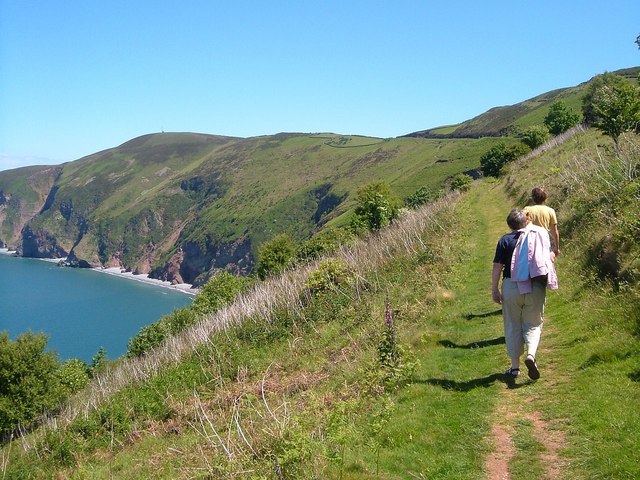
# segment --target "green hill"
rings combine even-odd
[[[523,127],[542,123],[551,103],[560,99],[578,112],[586,84],[549,92],[513,106],[496,108],[459,125],[429,130],[394,139],[384,139],[334,134],[284,133],[265,137],[237,138],[191,133],[163,133],[142,136],[116,147],[55,167],[32,167],[0,172],[0,242],[28,257],[65,257],[74,266],[117,266],[136,273],[149,273],[153,278],[202,285],[213,273],[222,270],[248,274],[254,270],[258,246],[281,233],[288,233],[296,242],[306,240],[322,229],[348,224],[352,211],[354,194],[358,188],[374,180],[384,179],[401,200],[425,186],[434,191],[446,189],[451,178],[465,171],[475,177],[482,155],[498,142],[518,142],[514,135]],[[618,72],[629,77],[637,74],[639,68]]]
[[[480,179],[465,193],[452,193],[420,209],[408,211],[387,228],[338,250],[334,255],[256,283],[232,303],[209,314],[145,355],[119,359],[96,373],[92,381],[32,431],[5,440],[1,455],[4,479],[92,478],[171,479],[207,478],[480,479],[508,478],[633,479],[640,477],[640,417],[633,414],[640,401],[640,185],[640,135],[624,133],[617,143],[591,129],[580,130],[577,134],[510,163],[500,179]],[[177,155],[175,137],[167,143],[155,134],[98,155],[107,155],[103,164],[89,157],[41,177],[63,188],[96,182],[101,164],[108,179],[115,170],[108,155],[124,156],[138,182],[158,171],[151,158],[130,151],[143,147],[170,148],[173,168],[190,172],[171,181],[175,195],[197,196],[203,185],[215,185],[206,195],[215,199],[195,212],[215,224],[215,201],[240,197],[240,185],[253,185],[261,194],[252,209],[266,211],[286,195],[272,189],[300,192],[299,172],[335,170],[330,189],[340,199],[356,177],[364,184],[380,171],[397,192],[415,174],[421,184],[438,186],[454,162],[404,162],[384,159],[387,151],[423,152],[437,144],[447,156],[478,145],[474,139],[373,139],[327,135],[290,134],[253,140],[178,134],[188,145]],[[544,185],[559,216],[562,252],[557,263],[561,290],[548,293],[543,336],[537,359],[542,376],[537,382],[522,376],[512,383],[502,374],[508,365],[500,309],[491,300],[491,266],[497,239],[508,230],[504,220],[511,207],[525,205],[533,185]],[[110,202],[98,215],[136,215],[141,198],[105,194],[99,203]],[[3,177],[2,191],[37,191],[35,178],[13,171]],[[150,180],[147,195],[162,205],[166,172]],[[339,222],[348,209],[345,199],[320,216],[320,223]],[[225,163],[224,175],[200,183],[207,161]],[[272,155],[297,151],[271,178]],[[318,159],[328,159],[331,151],[351,152],[329,167]],[[44,213],[65,211],[57,192]],[[200,231],[183,227],[185,238],[196,238]],[[441,176],[430,178],[428,168],[441,168]],[[248,214],[236,222],[260,222]],[[3,192],[4,206],[17,197]],[[129,182],[123,169],[123,190]]]
[[[435,190],[441,189],[452,176],[478,167],[478,157],[494,143],[493,139],[438,141],[414,139],[377,139],[328,134],[289,134],[243,139],[194,134],[163,133],[141,137],[114,148],[62,165],[55,170],[30,168],[0,173],[0,190],[12,198],[3,208],[5,219],[0,216],[0,230],[4,243],[17,247],[19,254],[32,257],[61,257],[69,255],[78,264],[96,266],[117,266],[165,279],[193,283],[220,269],[246,273],[253,269],[257,245],[285,231],[298,241],[306,239],[325,225],[347,224],[353,193],[361,186],[375,179],[385,178],[399,197],[406,197],[425,185]],[[38,176],[50,171],[47,193],[32,186],[35,171]]]
[[[478,181],[466,194],[450,196],[403,217],[389,228],[337,254],[333,261],[346,264],[355,282],[331,283],[337,287],[310,291],[308,284],[318,265],[308,265],[262,283],[227,308],[218,311],[148,355],[115,363],[69,403],[51,423],[3,448],[4,476],[10,478],[390,478],[638,478],[640,469],[635,449],[640,442],[640,418],[630,413],[640,399],[640,276],[638,227],[640,136],[625,134],[616,149],[608,138],[589,130],[533,158],[512,163],[504,179]],[[507,230],[504,218],[511,207],[524,204],[532,185],[544,184],[560,219],[562,253],[558,261],[561,289],[548,295],[543,337],[537,360],[543,376],[536,383],[522,377],[512,384],[501,375],[508,364],[499,309],[490,299],[491,263],[497,239]]]

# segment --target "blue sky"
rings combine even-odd
[[[80,0],[0,0],[0,170],[23,165],[69,161],[120,144],[139,135],[162,131],[187,131],[245,137],[288,132],[325,132],[390,137],[469,119],[495,106],[512,104],[556,88],[576,85],[601,72],[640,65],[640,51],[634,42],[640,31],[640,1],[451,1],[260,1]]]

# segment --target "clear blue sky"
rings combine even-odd
[[[552,89],[576,85],[601,72],[640,65],[640,51],[634,42],[640,31],[640,0],[526,1],[354,1],[348,0],[284,1],[128,0],[0,0],[0,170],[34,163],[60,163],[115,146],[139,135],[162,131],[188,131],[244,137],[273,134],[284,131],[337,133],[390,137],[469,119],[492,107],[516,103]]]

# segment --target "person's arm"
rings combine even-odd
[[[550,231],[553,243],[553,252],[557,257],[560,253],[559,242],[559,233],[558,224],[556,223],[551,226],[551,231]]]
[[[503,268],[503,265],[500,263],[493,263],[492,280],[492,298],[495,303],[500,304],[502,303],[502,298],[501,293],[499,287],[499,282]]]

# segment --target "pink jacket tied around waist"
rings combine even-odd
[[[545,228],[530,224],[523,229],[518,230],[523,233],[519,236],[511,261],[511,280],[516,282],[520,294],[532,293],[532,278],[547,275],[547,288],[554,290],[558,289],[558,280],[554,264],[551,258],[550,238],[548,232]]]

